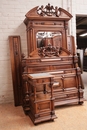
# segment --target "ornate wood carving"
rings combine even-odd
[[[61,13],[61,12],[56,5],[56,7],[51,6],[48,2],[48,6],[47,4],[45,7],[43,5],[37,9],[37,13],[42,16],[46,16],[44,15],[50,16],[54,16],[59,17]]]
[[[61,52],[61,48],[57,47],[58,46],[53,46],[49,44],[49,45],[44,47],[40,47],[38,51],[39,56],[45,57],[46,56],[50,57],[55,56],[59,56],[59,55]]]

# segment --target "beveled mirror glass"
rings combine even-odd
[[[36,33],[36,34],[37,48],[49,45],[50,44],[53,46],[59,46],[59,48],[62,44],[62,33],[61,32],[57,32],[45,31],[40,31]]]

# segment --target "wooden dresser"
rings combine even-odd
[[[78,57],[76,53],[76,50],[73,36],[68,36],[67,33],[68,25],[68,21],[73,17],[70,13],[63,9],[62,8],[54,7],[49,4],[48,5],[39,7],[38,6],[32,9],[25,15],[26,17],[24,21],[25,25],[26,25],[27,39],[27,43],[28,55],[27,57],[23,57],[21,61],[21,73],[22,77],[21,81],[22,85],[22,105],[25,112],[25,113],[29,115],[35,125],[36,124],[42,122],[42,121],[53,120],[56,118],[55,111],[55,106],[58,106],[67,104],[71,104],[75,103],[82,104],[84,100],[83,97],[83,88],[84,88],[81,77],[81,71],[78,65]]]

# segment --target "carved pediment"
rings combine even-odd
[[[27,13],[25,16],[26,16],[26,19],[24,21],[25,24],[27,24],[27,19],[38,19],[36,20],[40,19],[44,19],[42,20],[47,19],[55,19],[68,21],[69,20],[72,18],[72,15],[68,12],[62,8],[59,7],[59,9],[56,5],[55,7],[51,5],[48,3],[49,4],[45,6],[41,5],[40,7],[38,6],[32,9],[28,12]]]
[[[43,4],[41,7],[38,7],[37,12],[39,15],[44,16],[54,16],[59,17],[61,14],[61,12],[57,6],[55,7],[51,6],[48,2],[48,6],[47,4],[44,8]]]

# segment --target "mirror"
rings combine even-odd
[[[56,46],[61,47],[62,45],[62,33],[60,32],[53,32],[45,31],[47,32],[43,31],[39,31],[38,33],[37,31],[36,38],[37,44],[37,48],[49,45],[50,43],[52,46]]]

